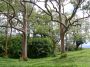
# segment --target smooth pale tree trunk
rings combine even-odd
[[[27,35],[26,34],[28,33],[24,32],[23,31],[23,35],[22,48],[22,58],[23,60],[27,60]]]
[[[23,35],[22,42],[22,60],[27,60],[27,7],[26,3],[24,3],[24,7],[23,18],[23,24],[24,22],[23,26],[23,30],[22,35]]]
[[[26,15],[24,15],[24,19],[25,17],[24,22],[22,35],[23,36],[22,39],[22,58],[23,60],[27,60],[27,26]]]

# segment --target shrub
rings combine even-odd
[[[8,57],[17,58],[19,58],[19,53],[21,50],[21,39],[22,41],[21,36],[13,36],[10,38],[8,38],[8,43],[7,47],[8,51]],[[4,56],[5,54],[5,48],[6,40],[4,35],[0,36],[0,56]]]
[[[33,39],[29,39],[28,42],[28,57],[33,58],[38,58],[45,57],[50,55],[52,51],[52,43],[53,45],[52,40],[49,39],[51,38],[31,38]],[[8,57],[13,58],[19,58],[20,56],[21,51],[22,49],[21,50],[22,46],[21,48],[22,41],[22,37],[19,35],[15,35],[17,36],[12,36],[10,40],[8,39],[9,40],[8,47]],[[2,56],[3,55],[5,51],[4,52],[5,48],[5,44],[6,40],[5,42],[5,36],[0,36],[0,56]]]
[[[62,55],[61,53],[60,59],[65,58],[68,56],[66,55],[68,54],[64,53]]]
[[[5,48],[5,42],[6,40],[4,35],[0,35],[0,56],[4,56]]]
[[[3,48],[0,46],[0,56],[2,57],[4,52]]]
[[[9,54],[9,57],[14,58],[19,58],[20,57],[21,47],[21,43],[22,43],[21,39],[22,41],[21,36],[13,36],[11,39],[11,43],[8,50]]]
[[[40,58],[45,57],[50,55],[52,51],[52,44],[53,44],[51,40],[48,38],[33,38],[31,44],[29,42],[28,49],[28,56],[31,58]]]

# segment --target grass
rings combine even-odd
[[[30,59],[27,61],[21,61],[17,59],[3,58],[0,57],[0,67],[90,67],[90,49],[85,49],[78,51],[68,52],[67,55],[68,55],[67,58],[64,58],[60,59],[60,55],[59,55],[56,57],[51,57],[36,59]]]

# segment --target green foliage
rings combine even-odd
[[[65,58],[68,56],[66,55],[68,54],[64,53],[62,55],[61,53],[60,59]]]
[[[3,56],[4,51],[2,47],[0,45],[0,56]]]
[[[4,35],[0,35],[0,56],[4,56],[3,55],[5,51],[5,40],[6,42],[5,37]]]
[[[21,47],[22,41],[21,36],[13,36],[11,39],[11,46],[10,44],[8,51],[9,53],[9,57],[14,58],[19,58],[20,57]]]
[[[52,51],[52,45],[53,43],[51,39],[49,38],[33,38],[29,40],[28,41],[28,56],[31,58],[38,58],[45,57],[50,55]],[[13,58],[19,58],[21,56],[21,52],[22,48],[21,50],[22,39],[21,35],[15,35],[17,36],[12,36],[10,40],[8,41],[10,41],[8,45],[8,57]],[[3,55],[5,51],[5,45],[6,39],[5,41],[5,36],[0,36],[0,56],[4,56]]]
[[[19,53],[21,50],[21,39],[22,41],[21,36],[13,36],[10,38],[8,38],[8,43],[7,47],[8,51],[8,56],[14,58],[19,58],[20,54]],[[0,37],[0,56],[4,56],[5,51],[6,39],[4,38],[7,38],[3,35],[1,36]]]
[[[0,2],[0,10],[2,11],[6,11],[7,10],[6,7],[7,9],[7,4],[5,2],[1,1]]]
[[[73,38],[75,42],[76,41],[81,41],[85,42],[85,38],[82,34],[76,33],[78,34],[75,34]]]
[[[31,15],[33,17],[31,18],[32,26],[33,27],[34,34],[40,34],[41,36],[44,36],[44,35],[46,36],[49,35],[49,32],[50,32],[50,25],[49,25],[49,22],[50,22],[50,17],[44,13],[38,12],[36,15],[35,13]],[[34,14],[35,14],[35,15]],[[33,15],[34,15],[34,16]],[[33,20],[32,20],[33,19]]]
[[[30,41],[32,41],[31,44],[29,42],[28,49],[28,56],[31,58],[38,58],[45,57],[50,55],[52,51],[52,44],[53,44],[51,40],[49,39],[51,38],[34,38]]]
[[[81,36],[82,37],[80,34],[76,34],[74,37],[75,42],[76,41],[81,40]]]
[[[75,34],[74,36],[74,40],[76,43],[76,51],[79,47],[79,46],[85,42],[85,39],[83,35],[82,37],[82,35],[78,33],[79,34]]]
[[[33,33],[43,35],[48,35],[49,33],[48,34],[49,30],[49,26],[45,25],[37,25],[36,27],[36,31]]]
[[[71,51],[75,51],[76,50],[76,46],[73,44],[67,43],[66,50]]]

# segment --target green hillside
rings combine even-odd
[[[59,55],[56,57],[50,57],[38,59],[30,59],[27,61],[21,61],[17,59],[12,59],[6,58],[8,59],[5,58],[1,58],[0,56],[0,67],[90,67],[90,49],[85,49],[78,51],[68,52],[68,57],[66,58],[61,58],[63,59],[58,58],[61,57]]]

